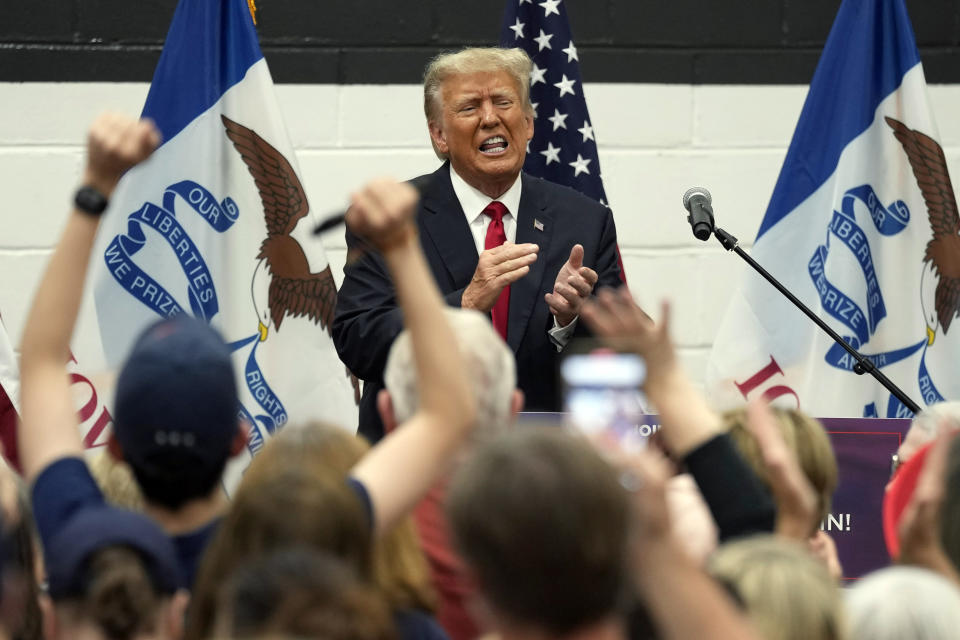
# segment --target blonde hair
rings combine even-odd
[[[829,437],[820,422],[797,410],[771,407],[787,447],[794,453],[803,472],[817,493],[818,509],[815,522],[811,523],[811,535],[815,532],[821,522],[829,513],[833,494],[838,484],[838,467]],[[768,472],[755,438],[748,428],[745,407],[724,412],[723,417],[723,426],[729,433],[740,453],[763,483],[769,487]]]
[[[721,546],[708,560],[708,570],[716,578],[731,588],[744,604],[751,620],[762,637],[768,640],[838,640],[846,637],[842,609],[841,593],[824,566],[798,544],[769,535],[748,538]]]
[[[373,541],[372,560],[372,580],[392,609],[416,608],[432,612],[436,608],[437,598],[430,581],[429,567],[420,547],[417,533],[411,518],[407,517],[384,536]],[[308,422],[286,426],[258,456],[258,460],[266,456],[287,465],[301,466],[321,475],[334,474],[343,478],[355,464],[370,448],[366,441],[335,426],[317,422]],[[256,470],[252,464],[246,475],[255,474],[244,481],[255,481],[259,470],[268,460],[261,460]]]
[[[424,79],[424,111],[428,123],[436,122],[439,117],[442,100],[442,87],[446,80],[452,76],[476,73],[505,71],[514,79],[520,98],[520,103],[525,113],[533,116],[533,107],[530,101],[529,80],[533,64],[526,52],[518,48],[509,49],[494,47],[485,48],[467,48],[457,52],[441,54],[432,59],[425,70]],[[446,159],[447,155],[440,152],[434,144],[434,149],[440,159]]]
[[[211,637],[215,618],[218,594],[225,580],[239,567],[279,549],[299,546],[331,552],[352,567],[362,579],[369,580],[371,572],[371,532],[369,520],[356,493],[351,490],[342,476],[315,471],[302,464],[287,464],[277,456],[263,457],[277,441],[276,436],[252,462],[234,495],[233,502],[205,551],[191,595],[190,610],[183,638],[189,640],[204,640]]]
[[[143,496],[131,469],[127,463],[115,459],[109,452],[104,450],[88,461],[90,472],[103,494],[108,503],[114,506],[138,512],[143,512],[145,505]]]

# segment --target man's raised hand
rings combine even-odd
[[[118,113],[104,113],[96,119],[89,130],[87,148],[87,163],[84,173],[83,184],[91,186],[108,198],[125,172],[151,155],[162,139],[151,120],[137,120]]]
[[[594,299],[590,300],[583,306],[581,313],[589,328],[613,347],[637,353],[645,359],[647,366],[647,385],[672,372],[677,366],[676,354],[669,332],[669,304],[663,303],[660,323],[656,323],[635,303],[631,294],[625,285],[616,290],[603,288]]]
[[[369,182],[351,195],[351,205],[346,215],[346,224],[353,233],[366,239],[383,253],[416,237],[416,230],[413,219],[419,197],[417,190],[409,184],[388,178],[378,178]]]
[[[776,418],[766,403],[761,400],[750,403],[747,407],[747,426],[755,439],[767,472],[767,477],[777,508],[776,534],[802,542],[809,539],[817,524],[817,498],[814,488],[804,474],[794,453],[789,449],[777,424]]]
[[[553,292],[545,294],[545,299],[559,326],[567,326],[578,316],[584,302],[590,295],[598,280],[598,274],[593,270],[583,265],[584,250],[582,245],[577,244],[572,247],[569,258],[559,272],[555,281]]]
[[[470,283],[464,291],[461,302],[461,307],[480,311],[486,313],[492,309],[503,288],[518,280],[529,272],[530,266],[537,258],[539,246],[531,243],[519,244],[506,242],[500,246],[486,250],[480,255],[477,267]]]

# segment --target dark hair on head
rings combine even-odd
[[[268,472],[254,472],[252,464],[235,494],[231,507],[205,552],[193,590],[185,635],[189,640],[200,640],[211,637],[217,594],[224,580],[241,564],[286,547],[303,546],[331,553],[345,562],[364,580],[369,580],[371,573],[371,526],[359,497],[349,488],[343,476],[321,478],[309,470],[295,466],[291,468],[275,467]]]
[[[329,554],[301,548],[278,551],[237,569],[220,591],[217,618],[214,634],[218,637],[244,638],[279,636],[333,640],[392,640],[396,634],[389,608],[373,587],[362,585],[348,566]]]
[[[111,546],[95,552],[86,563],[86,581],[84,593],[81,597],[62,600],[56,603],[57,608],[68,612],[72,618],[92,622],[108,640],[130,640],[139,635],[155,631],[158,611],[163,600],[156,590],[139,554],[131,549],[121,546]]]
[[[225,450],[222,460],[213,466],[196,463],[176,452],[152,455],[149,464],[129,464],[145,499],[150,502],[171,510],[178,509],[191,500],[207,497],[218,486],[229,457],[229,450]]]
[[[622,611],[627,593],[626,560],[630,511],[626,493],[618,481],[617,473],[586,440],[555,428],[530,428],[514,431],[480,447],[455,475],[447,496],[447,509],[456,544],[476,577],[481,591],[500,614],[520,623],[532,624],[555,634],[565,634]]]

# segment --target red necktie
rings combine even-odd
[[[487,250],[500,246],[506,241],[506,236],[503,223],[503,217],[508,211],[504,204],[493,200],[482,212],[492,219],[487,228],[484,247]],[[505,341],[507,337],[507,330],[510,290],[509,285],[502,289],[491,311],[492,321],[494,327]]]

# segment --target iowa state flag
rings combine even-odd
[[[355,429],[356,411],[350,377],[338,358],[329,334],[337,289],[321,245],[309,235],[314,222],[246,0],[180,0],[142,114],[154,120],[164,140],[152,157],[125,176],[111,201],[95,249],[95,305],[103,349],[108,365],[118,366],[141,329],[158,318],[187,312],[216,326],[233,350],[241,403],[237,412],[253,426],[248,452],[253,455],[274,432],[290,420],[326,419]]]
[[[767,211],[751,254],[921,406],[960,395],[960,323],[955,322],[960,302],[960,218],[927,96],[922,66],[903,0],[844,0],[829,35]],[[762,395],[770,399],[784,398],[816,416],[909,417],[910,411],[871,377],[854,374],[852,359],[760,277],[750,272],[733,299],[716,338],[708,371],[708,385],[724,402]]]

